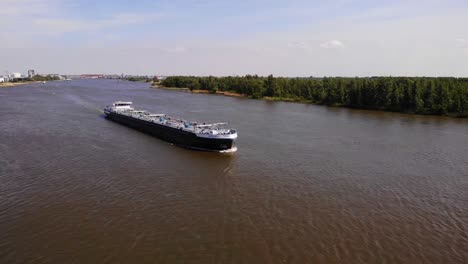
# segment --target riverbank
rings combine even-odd
[[[275,97],[270,97],[266,96],[259,98],[255,98],[255,97],[244,94],[237,93],[232,91],[217,91],[214,93],[208,90],[200,90],[202,89],[195,90],[191,90],[188,88],[166,87],[159,85],[153,85],[152,88],[162,89],[167,90],[187,92],[199,94],[204,94],[219,95],[233,97],[240,97],[254,99],[259,99],[269,101],[288,102],[295,103],[314,104],[314,101],[298,98]]]
[[[336,77],[310,78],[292,78],[282,77],[247,75],[245,76],[207,77],[185,76],[174,76],[168,77],[161,81],[161,85],[168,87],[181,87],[193,89],[207,90],[216,93],[215,91],[227,91],[246,95],[246,97],[279,101],[311,103],[321,105],[406,113],[414,113],[424,115],[431,115],[468,117],[468,78],[456,78],[450,77],[442,78],[420,77],[366,77],[358,78]]]
[[[12,87],[28,84],[40,82],[41,81],[29,81],[25,82],[8,82],[0,83],[0,87]]]
[[[311,100],[295,97],[297,98],[281,97],[274,97],[264,96],[259,98],[251,96],[244,94],[237,93],[232,91],[217,91],[214,93],[208,90],[200,90],[202,89],[190,90],[189,88],[167,87],[160,85],[152,85],[151,88],[155,88],[160,89],[185,92],[199,94],[206,94],[227,96],[232,97],[245,98],[267,100],[265,101],[281,102],[300,103],[305,104],[326,105],[326,104],[317,103]],[[337,104],[327,105],[332,107],[341,107],[355,109],[367,110],[387,112],[393,112],[406,114],[413,115],[422,115],[445,116],[455,118],[468,118],[468,115],[461,115],[454,113],[448,113],[444,115],[437,115],[429,113],[419,113],[412,111],[394,111],[386,109],[377,109],[361,107],[354,107]]]
[[[232,97],[249,97],[246,95],[233,92],[225,91],[217,91],[214,93],[207,90],[191,90],[193,91],[188,90],[193,93],[204,94],[211,94],[227,96]]]
[[[188,88],[165,87],[164,86],[156,85],[155,85],[150,86],[153,88],[168,90],[178,91],[194,93],[199,94],[207,94],[220,95],[232,97],[244,97],[248,98],[250,97],[246,95],[233,92],[225,91],[217,91],[214,93],[208,90],[199,90],[201,89],[195,90],[191,90]]]

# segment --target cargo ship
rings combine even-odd
[[[104,107],[104,113],[108,119],[133,128],[154,136],[161,139],[179,146],[191,149],[207,151],[228,152],[233,152],[237,150],[234,144],[237,137],[237,131],[226,127],[228,123],[216,123],[210,124],[204,123],[192,122],[168,116],[165,114],[153,114],[143,110],[135,110],[132,106],[132,102],[117,101],[110,106]]]

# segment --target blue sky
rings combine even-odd
[[[432,76],[468,76],[468,2],[453,0],[439,1],[435,0],[379,1],[359,0],[315,1],[279,1],[275,0],[229,1],[186,0],[164,1],[147,1],[35,0],[0,0],[0,33],[2,37],[0,44],[0,74],[9,71],[25,72],[31,67],[40,72],[75,74],[86,72],[97,73],[212,75],[274,74],[280,76],[350,76],[391,75]]]

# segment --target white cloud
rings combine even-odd
[[[164,51],[172,53],[182,53],[187,51],[187,49],[183,46],[174,46],[176,47],[164,49]]]
[[[23,26],[28,25],[33,17],[37,17],[55,14],[58,6],[57,1],[53,0],[44,1],[36,0],[0,0],[0,32],[14,32],[22,29]]]
[[[7,33],[10,39],[15,38],[21,38],[33,36],[52,35],[59,35],[64,33],[84,31],[95,31],[124,26],[142,24],[152,22],[161,18],[161,14],[152,12],[133,13],[129,12],[117,13],[110,13],[99,18],[88,19],[77,17],[75,13],[72,17],[75,7],[71,1],[53,0],[0,0],[0,33]]]
[[[306,49],[310,48],[310,45],[307,43],[303,41],[292,41],[294,42],[290,42],[286,45],[290,48],[295,49]]]
[[[44,33],[55,34],[82,31],[94,31],[123,26],[139,24],[155,21],[161,17],[157,14],[144,14],[122,13],[119,14],[115,14],[106,18],[90,20],[78,20],[63,18],[44,18],[33,20],[33,25],[37,26],[40,32]]]
[[[464,48],[468,47],[468,40],[464,38],[457,38],[456,40],[455,38],[456,45],[457,47]]]
[[[57,34],[76,31],[88,29],[94,25],[88,22],[70,20],[66,19],[51,19],[45,18],[43,19],[37,19],[33,21],[33,25],[37,27],[40,31],[42,33]]]
[[[45,14],[53,10],[57,1],[51,0],[46,1],[36,0],[1,0],[0,3],[1,6],[0,11],[0,16],[21,16],[28,15]]]
[[[340,49],[344,48],[344,44],[341,41],[337,40],[332,40],[330,41],[325,42],[321,44],[320,43],[320,47],[326,49]]]

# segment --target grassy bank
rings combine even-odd
[[[8,82],[0,83],[0,87],[12,87],[22,85],[34,83],[38,82],[40,81],[26,81],[24,82]]]
[[[234,97],[249,97],[249,96],[242,94],[230,91],[215,91],[215,92],[207,90],[197,89],[192,89],[192,90],[188,88],[170,87],[166,87],[161,85],[152,85],[153,88],[155,88],[167,90],[180,91],[193,93],[200,94],[207,94],[220,95]]]
[[[153,88],[155,88],[174,91],[179,91],[192,93],[199,94],[204,94],[219,95],[233,97],[238,97],[254,99],[260,99],[270,101],[290,102],[301,103],[313,103],[312,101],[304,99],[298,98],[275,97],[267,97],[267,96],[260,98],[255,98],[251,96],[245,94],[241,94],[233,91],[215,91],[215,92],[208,90],[196,89],[198,90],[192,90],[188,88],[167,87],[159,85],[152,85]]]

